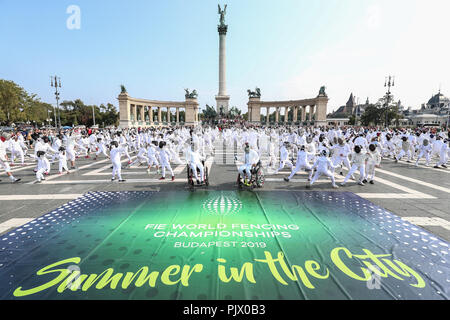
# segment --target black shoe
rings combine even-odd
[[[434,168],[439,169],[439,167],[438,166],[434,166]]]
[[[198,186],[199,184],[200,186],[200,181],[198,180],[196,180]]]
[[[447,166],[446,165],[442,165],[443,168],[447,168]]]
[[[291,181],[287,178],[284,178],[285,183],[286,182],[287,182]]]
[[[127,181],[123,179],[118,181],[120,182],[118,183],[122,183]]]
[[[112,182],[115,181],[115,178],[112,178],[111,180]]]
[[[367,183],[367,179],[365,179],[364,178],[363,183]]]
[[[374,184],[374,181],[373,180],[368,183],[373,184]]]
[[[15,183],[19,182],[22,180],[19,178],[17,179],[16,179],[12,182]]]

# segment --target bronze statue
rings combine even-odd
[[[327,96],[326,92],[325,91],[326,87],[324,86],[323,85],[320,89],[319,94],[319,96]]]
[[[256,91],[247,90],[249,97],[250,98],[259,98],[261,97],[261,93],[260,88],[257,87],[255,90]]]
[[[220,15],[220,25],[223,26],[225,25],[225,17],[226,13],[227,5],[224,6],[224,10],[221,9],[220,4],[218,6],[218,12]]]
[[[196,90],[193,90],[191,94],[189,91],[189,89],[185,89],[186,95],[185,93],[185,98],[188,99],[196,99],[198,96],[198,94]]]
[[[127,91],[124,85],[121,85],[121,91],[122,95],[123,93],[127,93]]]

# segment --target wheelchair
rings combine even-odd
[[[262,169],[262,165],[261,161],[259,161],[254,168],[251,169],[251,176],[250,180],[246,183],[243,181],[243,177],[241,177],[240,173],[238,174],[237,183],[239,189],[241,190],[245,187],[247,187],[253,189],[258,188],[262,188],[264,185],[265,181],[265,177]]]
[[[190,190],[194,190],[196,186],[197,187],[208,187],[209,185],[209,174],[208,169],[205,165],[205,160],[202,160],[202,164],[204,168],[204,172],[203,183],[197,184],[195,178],[195,176],[189,164],[187,164],[187,175],[188,185]],[[200,172],[199,168],[195,168],[197,169],[197,174],[199,177],[200,173]]]

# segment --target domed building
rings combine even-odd
[[[436,95],[432,96],[428,103],[422,105],[421,109],[417,110],[407,110],[407,117],[409,121],[408,125],[421,126],[434,126],[438,127],[446,126],[449,121],[449,117],[450,99],[446,97],[439,91]]]
[[[448,111],[449,106],[450,102],[450,99],[446,97],[439,91],[439,93],[431,97],[427,104],[423,104],[421,110],[424,113],[442,114],[446,114]]]

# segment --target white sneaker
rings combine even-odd
[[[358,181],[358,185],[364,186],[365,184],[364,183],[360,181],[359,183]]]
[[[345,186],[347,184],[343,182],[339,184],[342,186]]]
[[[335,189],[338,189],[339,187],[338,186],[334,184],[334,185],[331,186]]]

